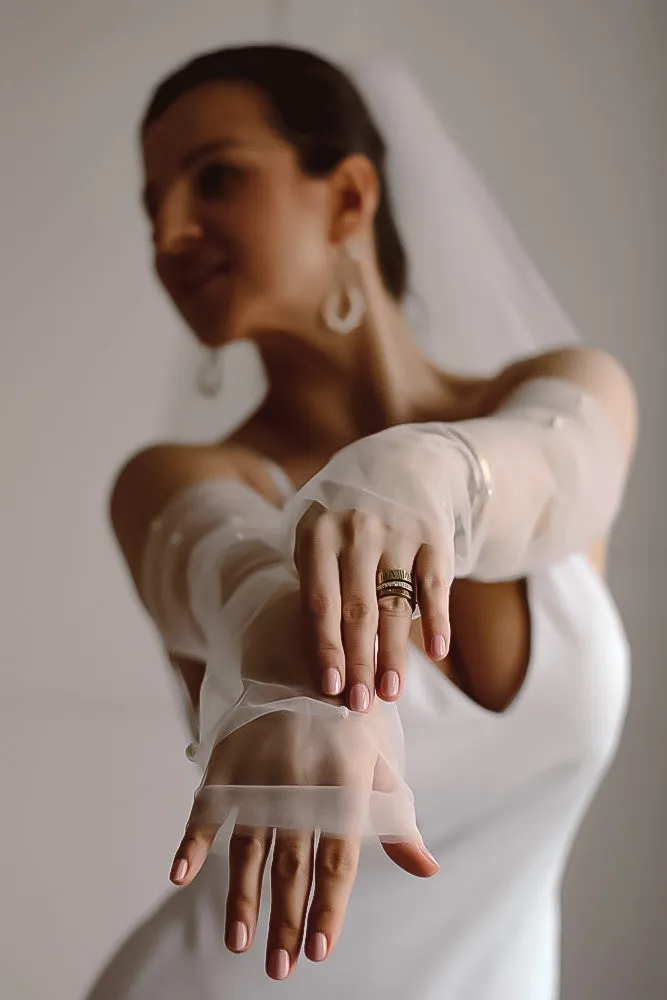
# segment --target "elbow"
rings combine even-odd
[[[635,449],[639,424],[638,398],[631,377],[618,359],[605,351],[592,348],[566,348],[529,360],[524,371],[524,377],[552,377],[566,379],[575,383],[587,394],[596,399],[604,410],[620,441],[625,458],[629,464]]]
[[[601,350],[584,351],[585,359],[584,364],[586,387],[597,398],[606,411],[617,433],[628,463],[634,454],[639,430],[639,410],[637,393],[629,373],[617,358]]]

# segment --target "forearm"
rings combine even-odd
[[[212,636],[226,622],[233,620],[246,624],[274,592],[296,588],[296,574],[280,545],[279,514],[243,485],[230,479],[222,479],[203,483],[182,491],[153,523],[144,554],[140,584],[140,593],[171,654],[206,660]]]
[[[266,601],[250,623],[244,630],[241,647],[242,673],[244,682],[283,685],[306,693],[310,696],[337,704],[340,699],[326,699],[318,689],[316,672],[313,668],[311,641],[308,631],[306,618],[301,605],[298,582],[296,581],[290,590],[286,587]],[[275,644],[280,644],[288,635],[292,656],[275,656]]]
[[[455,539],[457,574],[492,580],[526,575],[585,548],[607,535],[619,511],[628,467],[617,434],[598,400],[567,380],[541,379],[523,384],[499,413],[488,418],[449,425],[432,425],[427,430],[441,440],[443,466],[449,470],[447,501],[453,511],[457,528]]]
[[[555,375],[525,380],[491,416],[468,421],[398,426],[344,448],[301,492],[291,507],[292,531],[306,505],[315,501],[332,510],[356,508],[376,516],[386,524],[446,553],[449,577],[473,575],[489,580],[521,576],[596,542],[609,531],[622,499],[631,448],[620,432],[611,400],[590,388],[587,381]],[[624,406],[622,384],[617,394]]]

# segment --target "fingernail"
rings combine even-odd
[[[243,951],[246,947],[248,942],[248,929],[245,923],[239,921],[232,923],[228,931],[227,940],[228,947],[235,952]]]
[[[380,693],[383,698],[393,698],[397,696],[399,692],[399,677],[396,671],[390,670],[384,673],[381,679],[380,686]]]
[[[423,843],[420,847],[421,851],[429,861],[439,867],[439,865],[436,859],[426,847]]]
[[[188,862],[184,859],[175,859],[170,876],[171,881],[176,882],[182,881],[188,873]]]
[[[290,960],[288,952],[284,949],[279,949],[273,951],[270,957],[267,968],[268,975],[272,978],[278,980],[285,979],[289,973],[290,969]]]
[[[356,712],[366,712],[370,704],[370,696],[367,687],[360,683],[353,686],[350,693],[350,708]]]
[[[322,685],[323,693],[329,696],[335,696],[339,695],[342,689],[342,681],[340,673],[336,668],[329,668],[323,672]]]
[[[318,932],[310,936],[306,948],[306,955],[311,961],[320,962],[326,958],[328,949],[328,942],[326,937],[322,932]]]
[[[446,645],[444,637],[441,635],[435,635],[432,640],[431,647],[431,655],[437,659],[442,659],[446,654]]]

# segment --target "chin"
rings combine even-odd
[[[220,301],[210,304],[208,309],[199,311],[197,315],[191,314],[187,322],[201,346],[212,349],[222,347],[229,343],[241,341],[255,342],[262,332],[271,328],[273,324],[265,320],[267,309],[255,299],[242,299],[238,297],[235,301],[228,298],[224,303]]]
[[[206,323],[190,324],[196,338],[201,345],[211,349],[224,347],[226,344],[237,341],[251,339],[251,333],[247,325],[236,322],[226,313],[225,316]]]
[[[182,312],[183,318],[196,339],[203,347],[212,349],[223,346],[231,340],[235,339],[234,330],[235,324],[231,320],[228,310],[208,310],[189,310],[187,314]]]

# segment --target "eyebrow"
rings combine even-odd
[[[188,151],[181,160],[178,167],[182,170],[190,169],[199,159],[211,153],[238,147],[240,144],[237,140],[229,139],[223,140],[213,140],[202,144]],[[154,185],[148,184],[143,189],[141,197],[141,204],[149,216],[152,214],[151,210],[155,189]]]

